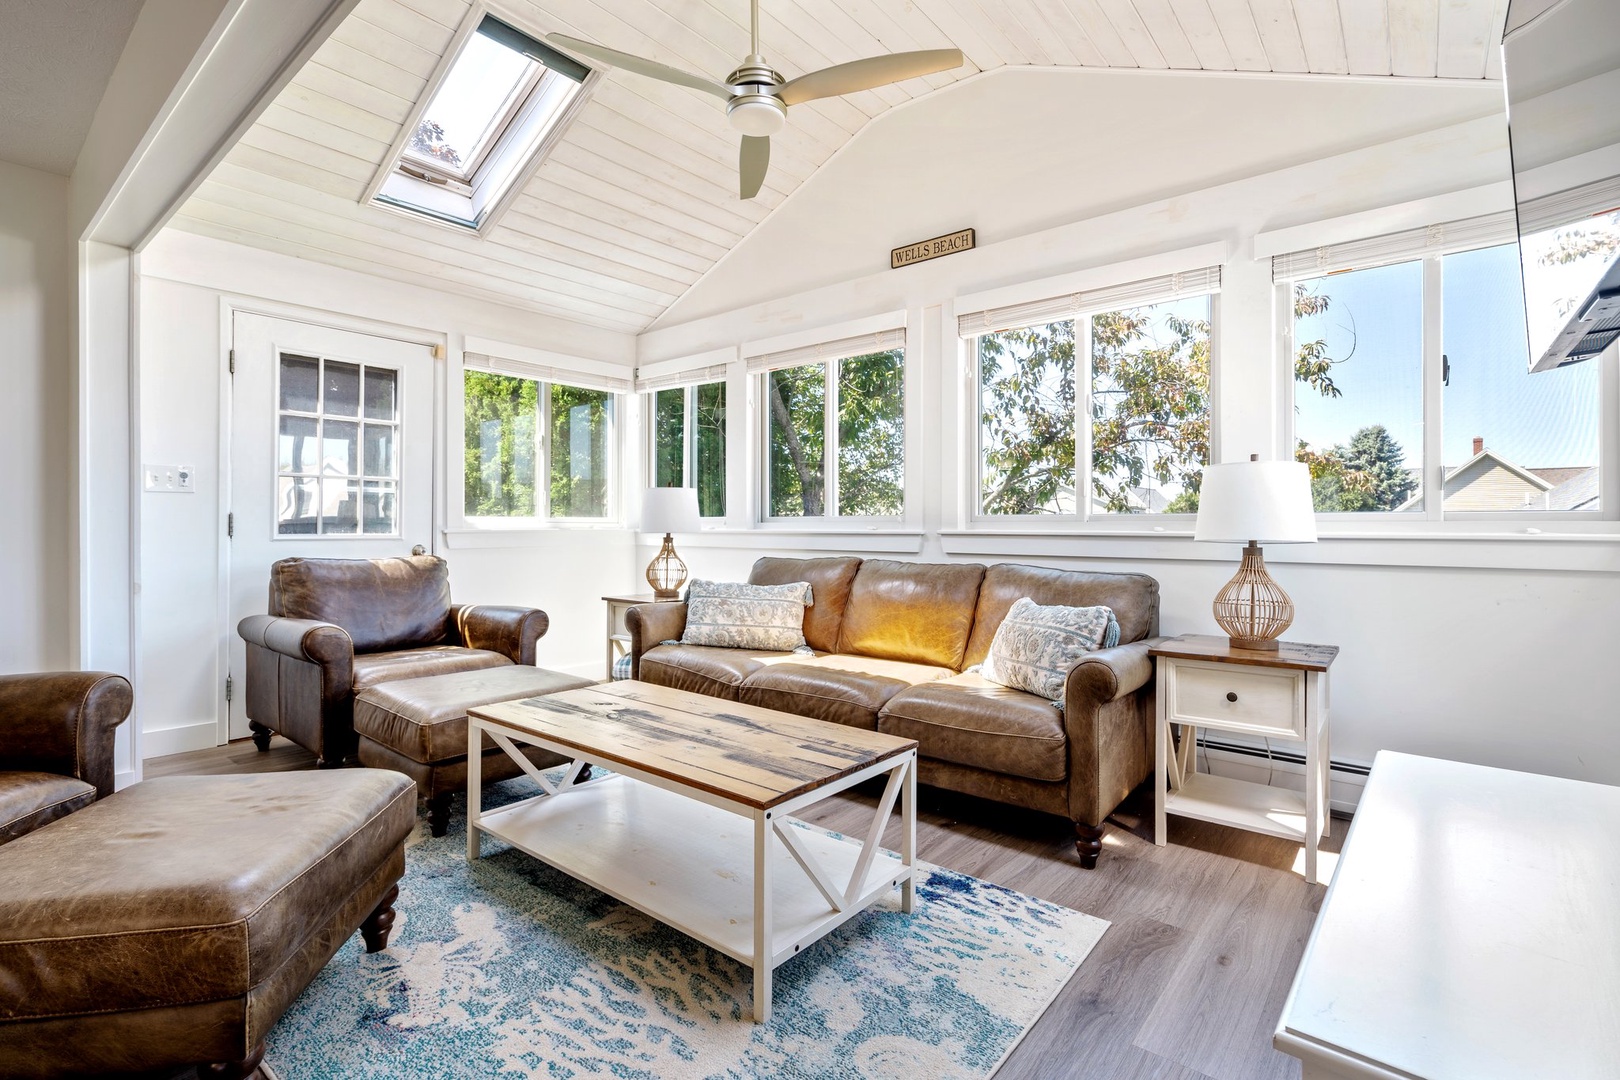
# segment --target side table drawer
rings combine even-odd
[[[1304,739],[1304,673],[1177,660],[1168,663],[1170,677],[1162,691],[1168,694],[1168,721],[1229,731]]]

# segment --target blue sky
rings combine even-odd
[[[1539,374],[1528,374],[1524,305],[1516,244],[1447,256],[1443,261],[1443,347],[1451,362],[1451,381],[1445,391],[1443,423],[1444,464],[1455,467],[1472,455],[1472,438],[1482,436],[1488,448],[1524,467],[1587,466],[1597,463],[1598,417],[1597,364],[1589,362]],[[1408,263],[1319,278],[1310,286],[1331,299],[1327,313],[1300,320],[1296,333],[1298,341],[1326,340],[1330,356],[1349,358],[1331,371],[1344,396],[1327,400],[1306,386],[1296,386],[1296,434],[1319,449],[1348,441],[1357,429],[1382,422],[1406,451],[1408,464],[1418,465],[1423,434],[1421,392],[1421,263]]]

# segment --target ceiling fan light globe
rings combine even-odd
[[[781,131],[785,125],[786,115],[784,106],[773,95],[753,93],[736,96],[727,106],[728,117],[732,127],[744,135],[759,137],[768,137]]]

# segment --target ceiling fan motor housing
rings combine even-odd
[[[775,94],[785,82],[784,78],[767,64],[761,56],[754,54],[746,58],[742,65],[727,77],[726,83],[734,89],[734,96],[727,104],[727,115],[732,126],[744,135],[766,137],[777,133],[785,126],[787,108]]]

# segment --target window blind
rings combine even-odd
[[[812,345],[749,357],[747,361],[747,369],[750,373],[773,370],[903,348],[906,343],[906,332],[903,327],[824,342]]]
[[[708,383],[724,381],[727,375],[727,364],[719,364],[668,373],[647,378],[636,378],[634,385],[636,391],[642,393]]]
[[[958,334],[965,338],[999,331],[1069,319],[1082,314],[1089,314],[1221,291],[1222,272],[1220,265],[1202,268],[1022,303],[958,315]]]
[[[1612,177],[1527,201],[1519,207],[1520,225],[1526,233],[1533,233],[1579,222],[1583,219],[1620,210],[1620,177]]]
[[[629,393],[633,388],[631,379],[553,367],[523,361],[494,357],[479,353],[468,352],[463,354],[463,365],[465,369],[486,371],[535,380],[615,393]]]
[[[1513,211],[1503,212],[1393,233],[1371,238],[1318,247],[1272,256],[1272,277],[1275,284],[1353,270],[1364,269],[1516,241],[1517,233]]]

